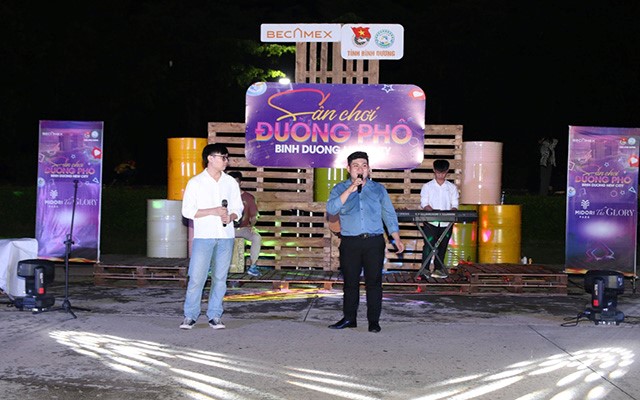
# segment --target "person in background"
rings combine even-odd
[[[366,293],[368,328],[369,332],[380,332],[379,320],[382,306],[382,274],[386,245],[383,233],[385,227],[393,238],[399,254],[404,251],[404,245],[399,235],[399,226],[396,213],[387,191],[383,185],[370,179],[370,172],[367,153],[358,151],[349,155],[347,159],[347,168],[350,178],[337,184],[332,188],[326,207],[328,214],[339,215],[340,220],[341,238],[339,248],[340,267],[344,276],[343,293],[343,318],[328,327],[332,329],[357,328],[357,313],[359,304],[360,276],[363,269]]]
[[[117,165],[114,169],[115,175],[110,185],[111,186],[118,184],[127,184],[127,185],[132,183],[136,174],[136,162],[133,160],[128,160]]]
[[[211,273],[211,283],[206,314],[210,325],[214,329],[226,328],[221,319],[223,312],[223,299],[226,292],[226,281],[232,258],[235,234],[233,222],[239,220],[244,210],[239,186],[235,179],[224,172],[229,162],[229,154],[227,148],[220,144],[209,144],[204,147],[202,154],[205,170],[189,179],[184,192],[182,203],[182,215],[186,218],[193,220],[193,238],[188,273],[188,284],[184,304],[184,319],[179,328],[184,329],[192,329],[201,313],[201,303],[203,290],[210,271]]]
[[[448,161],[440,159],[433,162],[433,167],[435,178],[422,186],[420,194],[421,198],[421,209],[428,211],[442,211],[457,210],[459,203],[459,194],[457,186],[446,179],[450,165]],[[425,279],[429,274],[435,278],[444,278],[448,277],[448,271],[443,264],[445,258],[449,240],[452,234],[451,228],[440,242],[436,252],[437,256],[429,260],[427,259],[439,239],[450,223],[450,222],[433,221],[431,222],[425,222],[423,228],[430,245],[425,242],[423,247],[422,258],[422,263],[433,261],[434,266],[434,270],[425,274]]]
[[[555,148],[558,143],[558,139],[546,137],[544,137],[539,140],[540,162],[540,180],[539,195],[544,196],[548,195],[551,185],[551,180],[553,168],[556,166],[555,153]]]
[[[250,267],[246,270],[247,274],[254,276],[260,276],[260,271],[256,264],[260,254],[262,238],[255,227],[259,214],[256,200],[254,195],[242,189],[242,173],[239,171],[230,171],[229,175],[235,178],[241,189],[241,196],[244,208],[243,212],[243,216],[235,226],[235,238],[243,238],[251,242],[250,253]]]

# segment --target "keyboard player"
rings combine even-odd
[[[433,162],[433,167],[435,178],[423,185],[420,193],[421,199],[421,209],[428,211],[442,211],[457,210],[459,203],[459,194],[457,186],[446,179],[448,174],[450,165],[447,160],[439,159]],[[422,259],[423,265],[429,256],[439,240],[440,240],[434,259],[426,262],[433,262],[433,269],[429,266],[429,273],[425,267],[425,275],[430,275],[435,278],[447,278],[449,269],[444,266],[444,261],[446,254],[448,243],[452,234],[452,229],[446,230],[447,226],[454,222],[436,221],[424,222],[425,243],[423,247]],[[447,231],[445,236],[441,237],[445,231]]]

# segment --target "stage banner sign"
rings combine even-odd
[[[40,121],[39,136],[36,223],[36,238],[38,242],[38,257],[58,261],[64,260],[66,252],[66,242],[70,234],[72,242],[70,260],[76,262],[99,262],[102,173],[103,122],[63,121]]]
[[[569,141],[566,226],[566,267],[569,271],[578,273],[587,270],[610,270],[635,273],[636,263],[637,212],[638,194],[638,180],[640,128],[616,128],[569,126]]]
[[[261,82],[253,84],[248,90],[246,96],[246,137],[245,156],[252,165],[261,167],[332,168],[345,168],[349,154],[355,151],[364,151],[368,153],[370,166],[376,169],[411,169],[420,165],[424,158],[425,94],[419,87],[413,85],[379,84],[368,85],[348,84],[286,84]]]

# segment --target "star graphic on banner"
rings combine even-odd
[[[388,93],[392,91],[394,91],[394,90],[392,86],[393,85],[389,85],[385,84],[382,89],[384,91],[387,93]]]

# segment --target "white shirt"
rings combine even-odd
[[[424,209],[427,205],[431,206],[434,210],[448,211],[459,206],[459,194],[456,185],[446,180],[442,185],[438,184],[436,180],[434,179],[423,185],[420,193],[421,199],[421,208]],[[434,221],[430,223],[436,226],[448,226],[449,222],[436,222]]]
[[[240,189],[237,181],[223,171],[218,181],[212,178],[210,174],[205,170],[189,179],[184,192],[182,206],[182,215],[186,218],[193,220],[194,232],[193,238],[215,239],[234,238],[235,234],[234,224],[230,223],[224,228],[220,217],[211,215],[195,219],[196,212],[200,209],[218,207],[222,205],[222,200],[227,199],[228,214],[236,213],[238,220],[242,217],[243,206]]]

